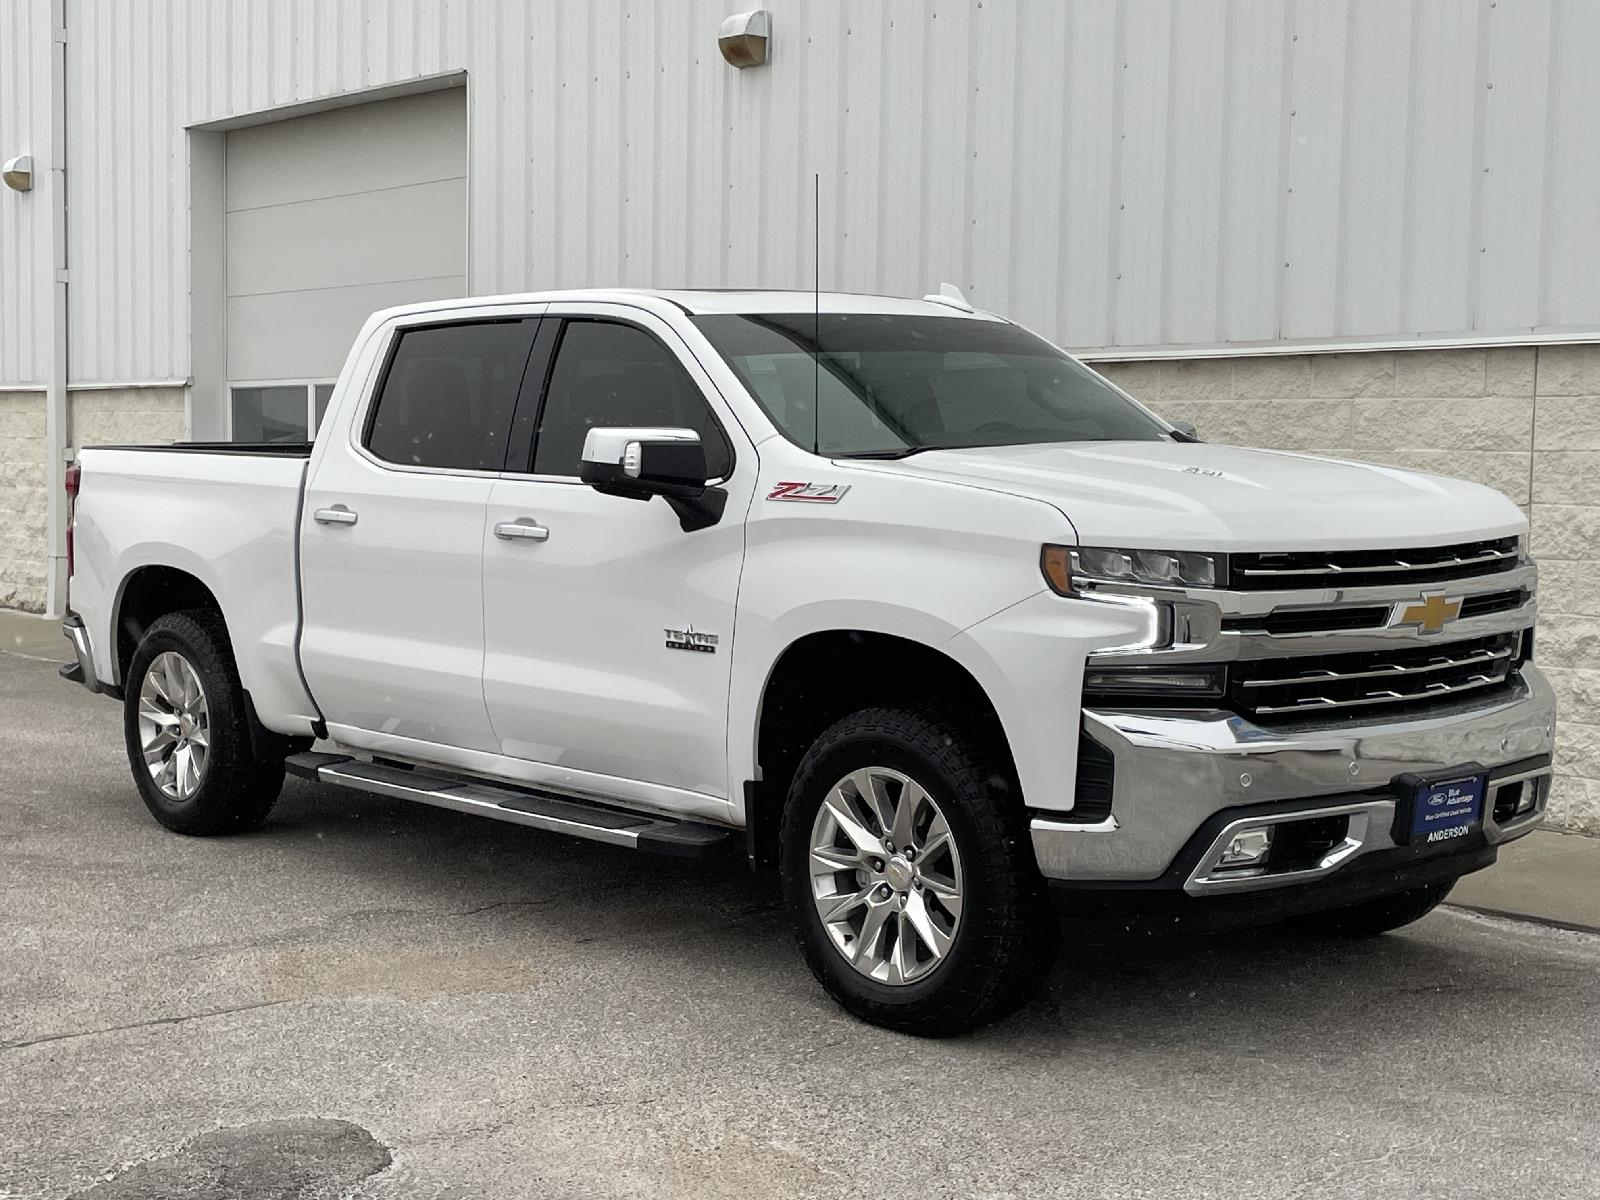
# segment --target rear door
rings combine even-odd
[[[547,767],[530,773],[554,784],[715,817],[727,815],[727,703],[736,595],[744,548],[744,523],[755,478],[755,453],[699,365],[666,321],[625,306],[552,304],[540,336],[550,340],[544,379],[530,380],[524,410],[539,400],[532,457],[492,486],[484,535],[485,696],[503,754]],[[712,471],[730,494],[718,524],[687,534],[664,499],[642,501],[603,495],[578,481],[579,455],[588,429],[600,426],[691,427],[700,433]],[[540,531],[531,537],[515,535],[519,525]]]
[[[483,620],[482,551],[486,506],[493,483],[505,466],[516,402],[539,323],[537,315],[522,315],[405,325],[393,329],[376,387],[352,416],[329,421],[330,442],[317,457],[306,491],[301,527],[303,618],[301,656],[304,673],[332,734],[353,744],[375,749],[398,739],[487,752],[498,750],[482,694]]]

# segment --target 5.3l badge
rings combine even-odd
[[[719,639],[718,635],[695,631],[692,626],[682,630],[669,628],[664,629],[666,648],[671,649],[715,654]]]

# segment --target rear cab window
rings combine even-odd
[[[539,321],[538,317],[407,327],[399,332],[368,417],[362,444],[377,459],[400,466],[452,470],[501,472],[505,467],[512,422]]]

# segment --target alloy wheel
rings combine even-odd
[[[152,660],[141,684],[138,711],[139,730],[144,761],[154,783],[166,798],[183,801],[193,796],[202,783],[209,750],[209,716],[206,695],[196,671],[181,654],[167,650]]]
[[[904,773],[873,765],[851,772],[829,790],[813,821],[809,857],[812,894],[818,916],[835,948],[858,973],[886,985],[905,985],[922,980],[946,961],[961,922],[963,883],[960,856],[944,814],[927,791]]]

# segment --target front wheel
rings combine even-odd
[[[150,813],[169,830],[192,835],[216,835],[250,830],[264,821],[277,798],[285,776],[282,756],[259,757],[254,753],[244,699],[225,626],[217,613],[196,610],[169,614],[151,624],[132,657],[125,682],[124,709],[125,742],[135,782]]]
[[[1412,923],[1427,915],[1445,900],[1453,886],[1454,879],[1441,883],[1428,885],[1364,901],[1357,904],[1298,917],[1293,924],[1302,931],[1322,936],[1345,937],[1363,937],[1376,936]]]
[[[994,764],[951,714],[935,709],[882,707],[851,714],[826,731],[803,758],[790,790],[782,824],[781,855],[786,903],[810,968],[823,987],[842,1007],[864,1020],[909,1033],[935,1037],[960,1033],[1004,1016],[1026,1000],[1052,963],[1058,931],[1031,854],[1017,799]]]

